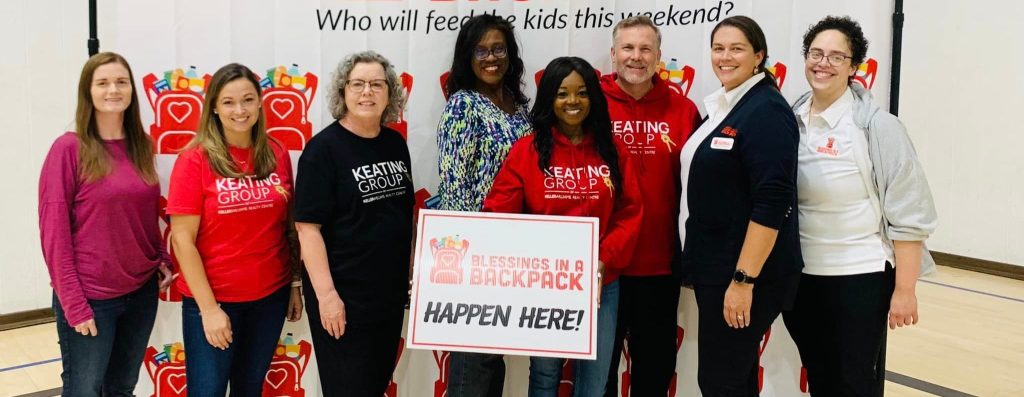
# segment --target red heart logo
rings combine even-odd
[[[279,389],[286,379],[288,374],[286,369],[279,368],[277,369],[270,369],[267,373],[265,379],[268,384],[274,389]]]
[[[272,100],[270,104],[270,108],[272,112],[280,119],[284,119],[295,109],[295,104],[292,100],[280,98]]]
[[[180,395],[184,391],[187,386],[186,376],[183,372],[182,374],[174,374],[168,375],[167,379],[167,383],[176,394]]]
[[[168,112],[173,119],[179,124],[183,122],[187,117],[191,115],[193,111],[193,107],[191,103],[185,102],[176,102],[168,104]]]

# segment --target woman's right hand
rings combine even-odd
[[[346,324],[346,314],[344,302],[343,302],[335,289],[322,297],[318,297],[319,303],[319,311],[322,325],[329,335],[337,339],[344,335]]]
[[[232,342],[232,333],[230,320],[226,313],[219,306],[200,314],[206,338],[211,345],[224,351]]]
[[[98,331],[94,319],[90,319],[74,326],[76,332],[77,332],[84,336],[98,336]]]

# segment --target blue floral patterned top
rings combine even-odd
[[[476,91],[460,90],[450,96],[438,127],[438,154],[440,181],[438,191],[440,198],[439,210],[479,211],[497,173],[514,142],[532,131],[525,105],[518,105],[515,114],[507,114],[486,97]]]

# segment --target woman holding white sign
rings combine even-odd
[[[439,123],[437,136],[439,176],[438,194],[440,198],[438,209],[457,211],[479,211],[496,174],[514,142],[531,130],[526,106],[528,99],[522,91],[524,66],[511,23],[501,17],[489,14],[483,14],[470,18],[460,29],[455,45],[451,68],[444,89],[449,98]],[[503,388],[505,367],[502,356],[492,354],[452,352],[447,391],[450,397],[501,397]]]
[[[398,120],[405,98],[405,92],[391,63],[378,53],[368,51],[349,55],[337,67],[328,96],[332,115],[337,119],[312,138],[299,159],[296,187],[295,217],[306,271],[304,279],[307,308],[323,394],[327,396],[381,397],[390,382],[398,351],[408,287],[414,201],[408,146],[398,132],[383,125]]]
[[[573,367],[574,397],[597,396],[604,394],[614,343],[618,298],[618,273],[628,265],[634,249],[642,215],[642,205],[639,186],[624,145],[612,138],[609,114],[596,72],[585,60],[575,57],[560,57],[549,63],[539,83],[536,103],[530,115],[536,131],[515,143],[484,203],[484,211],[571,216],[596,217],[600,219],[598,277],[603,283],[600,294],[597,329],[597,360],[576,360],[570,363]],[[531,357],[529,397],[558,396],[565,358]]]
[[[765,36],[756,22],[744,15],[723,19],[711,32],[711,68],[724,86],[704,99],[708,118],[685,144],[681,154],[681,179],[680,234],[683,245],[682,263],[684,278],[693,285],[698,307],[698,383],[703,396],[758,396],[758,348],[763,336],[781,311],[791,306],[802,267],[796,213],[796,171],[798,132],[795,119],[766,65],[768,52]]]

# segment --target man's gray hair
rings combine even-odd
[[[657,46],[659,50],[662,42],[662,35],[659,29],[647,15],[636,15],[620,20],[613,29],[613,46],[619,30],[622,29],[640,26],[647,26],[655,31],[657,39]]]

